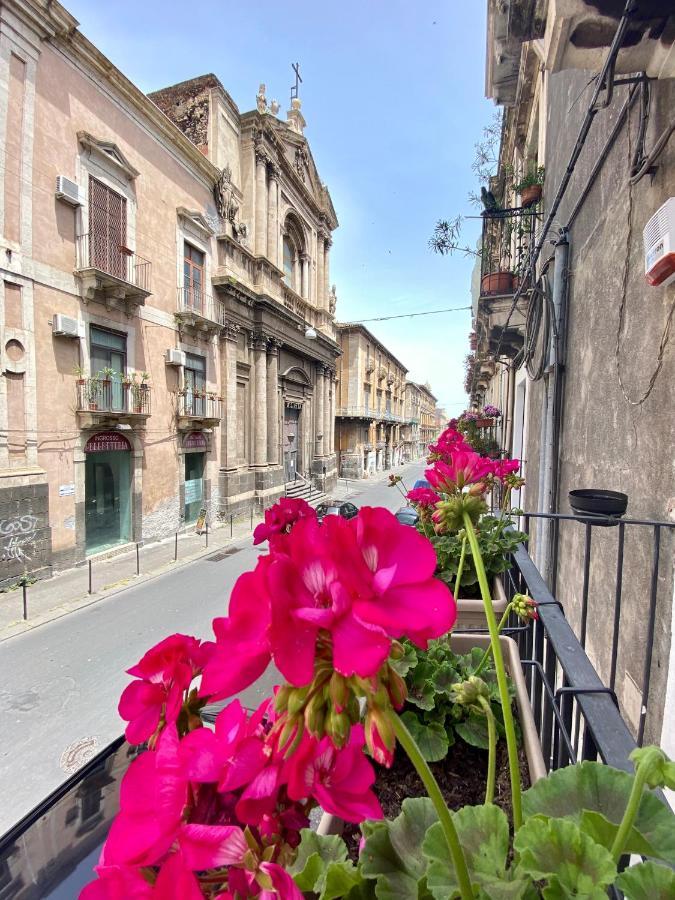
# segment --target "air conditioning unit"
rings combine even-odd
[[[172,348],[167,350],[165,360],[167,365],[174,366],[184,366],[186,362],[186,355],[184,351]]]
[[[76,183],[64,176],[60,175],[56,179],[56,198],[65,202],[74,207],[82,206],[79,187]]]
[[[54,314],[52,321],[52,327],[53,335],[79,339],[80,337],[84,337],[84,323],[75,318],[60,314]]]
[[[643,238],[645,257],[645,276],[649,285],[654,286],[662,284],[669,284],[675,280],[675,197],[670,197],[648,221],[643,232]]]

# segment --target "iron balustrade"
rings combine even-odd
[[[146,292],[150,292],[151,263],[128,248],[111,242],[104,233],[94,232],[77,236],[77,266],[78,270],[92,269]]]
[[[596,648],[599,664],[607,673],[608,690],[615,691],[619,661],[629,650],[636,655],[642,646],[641,672],[635,686],[640,693],[640,712],[636,730],[637,743],[641,746],[644,740],[653,676],[652,664],[660,582],[664,584],[666,592],[663,603],[669,606],[672,593],[665,570],[672,558],[675,523],[654,520],[526,512],[523,516],[523,530],[529,535],[533,521],[552,519],[552,592],[567,604],[568,596],[562,596],[565,586],[559,585],[561,565],[581,573],[580,583],[571,586],[572,596],[580,591],[580,598],[574,609],[568,609],[568,617],[574,612],[580,645],[585,651],[589,637],[589,622],[601,621],[611,635],[611,641],[603,642]],[[630,589],[646,602],[640,604],[638,618],[633,622],[623,619],[624,571],[629,557]],[[627,646],[626,629],[638,627],[638,619],[644,621],[643,634]],[[569,523],[564,531],[560,526]]]
[[[517,285],[514,279],[527,268],[530,251],[534,244],[537,215],[536,209],[517,207],[491,212],[487,211],[482,214],[481,263],[481,296],[503,295],[515,292]],[[497,278],[499,274],[510,278]]]
[[[104,378],[96,376],[79,380],[77,386],[77,411],[85,411],[121,415],[128,415],[149,416],[151,412],[151,390],[149,385],[130,382],[126,382],[118,378]]]
[[[187,389],[177,394],[177,410],[178,416],[192,418],[221,420],[222,416],[222,398],[208,393],[197,392]]]
[[[336,408],[336,417],[341,418],[352,418],[371,419],[373,420],[382,418],[382,414],[378,409],[367,406],[346,406]]]
[[[205,319],[220,325],[225,325],[226,321],[225,306],[222,301],[205,292],[193,284],[177,287],[177,302],[178,310],[182,315],[191,314],[200,318]]]

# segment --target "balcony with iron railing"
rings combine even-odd
[[[112,377],[91,376],[93,377],[78,379],[76,400],[78,416],[83,427],[94,425],[127,423],[132,424],[142,423],[151,413],[151,389],[149,385]]]
[[[219,298],[213,296],[202,289],[201,285],[189,284],[177,287],[177,309],[175,316],[181,329],[186,329],[194,333],[208,336],[221,331],[226,322],[225,305]]]
[[[336,408],[336,418],[354,419],[377,420],[382,418],[382,414],[375,408],[367,406],[345,406]]]
[[[123,304],[127,310],[144,304],[146,299],[150,294],[151,263],[125,246],[114,244],[106,235],[95,232],[77,236],[77,260],[75,274],[82,282],[83,296],[86,301],[100,300],[110,305]]]
[[[527,265],[527,261],[534,243],[537,213],[535,208],[516,207],[508,209],[483,212],[482,218],[482,232],[480,256],[481,267],[480,298],[512,297],[519,285],[519,280]]]
[[[178,430],[192,430],[196,428],[205,427],[211,428],[220,425],[222,418],[222,398],[212,392],[189,389],[184,389],[176,393],[176,410]]]

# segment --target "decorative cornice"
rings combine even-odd
[[[241,329],[240,325],[230,322],[226,322],[222,327],[221,335],[225,339],[233,342],[237,342]]]
[[[92,153],[107,164],[115,167],[119,172],[123,173],[127,180],[133,180],[139,176],[139,171],[133,167],[121,150],[114,142],[99,140],[87,132],[78,130],[77,135],[79,143],[92,154]]]
[[[255,351],[266,351],[268,342],[268,337],[264,333],[260,332],[253,332],[251,336],[250,347]]]

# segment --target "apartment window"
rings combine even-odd
[[[206,384],[206,361],[205,357],[190,353],[186,353],[186,362],[184,372],[186,396],[186,412],[190,415],[204,415],[204,407],[205,403],[204,396]]]
[[[184,242],[184,305],[202,312],[204,301],[204,276],[205,254],[187,242]]]
[[[284,280],[288,287],[295,289],[296,287],[294,281],[296,253],[294,245],[290,237],[284,235],[283,244],[283,258]]]
[[[127,238],[127,202],[125,198],[90,175],[89,182],[89,265],[115,277],[126,280],[128,252],[126,244]]]
[[[90,355],[92,376],[106,369],[111,369],[117,374],[122,375],[126,370],[126,335],[95,326],[90,326]]]

